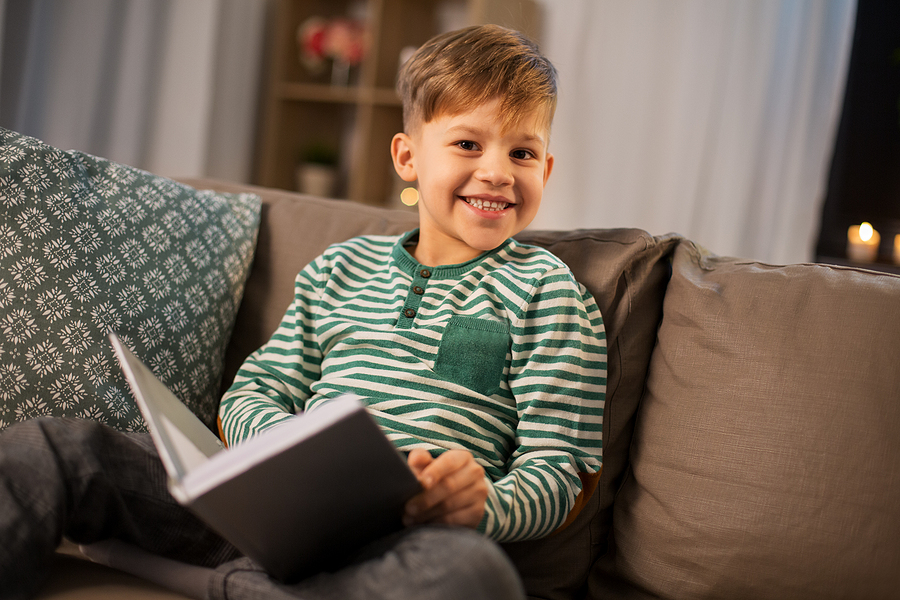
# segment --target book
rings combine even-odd
[[[169,478],[168,487],[172,496],[274,577],[286,584],[333,567],[366,544],[401,528],[404,505],[421,487],[403,458],[356,396],[346,395],[330,400],[312,411],[294,416],[229,449],[112,333],[108,336],[136,401],[144,417]]]

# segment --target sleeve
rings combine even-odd
[[[316,333],[316,318],[321,302],[321,285],[323,270],[323,260],[321,256],[299,273],[295,281],[294,298],[276,331],[266,344],[247,358],[239,370],[231,387],[222,398],[219,409],[220,425],[227,444],[233,445],[285,420],[302,411],[306,400],[312,396],[311,385],[320,378],[322,355]]]
[[[537,538],[550,534],[574,516],[574,509],[586,500],[596,485],[602,462],[602,431],[607,369],[606,335],[600,311],[593,297],[577,282],[566,268],[557,268],[545,274],[524,307],[521,320],[511,326],[511,359],[508,382],[516,403],[518,418],[516,445],[507,464],[507,475],[492,483],[480,529],[499,542]]]

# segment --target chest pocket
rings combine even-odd
[[[435,373],[443,379],[453,382],[485,395],[491,395],[499,389],[507,354],[510,344],[509,327],[507,323],[454,315],[449,321],[441,340],[434,368]]]

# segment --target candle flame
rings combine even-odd
[[[859,227],[859,236],[861,240],[865,242],[869,241],[872,237],[874,233],[874,229],[872,225],[867,222],[863,222]]]

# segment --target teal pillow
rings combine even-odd
[[[124,431],[146,430],[105,335],[113,329],[211,429],[215,424],[224,354],[252,260],[259,225],[260,199],[255,195],[206,192],[140,170],[75,151],[62,151],[31,138],[0,128],[0,429],[22,420],[48,415],[96,419]]]

